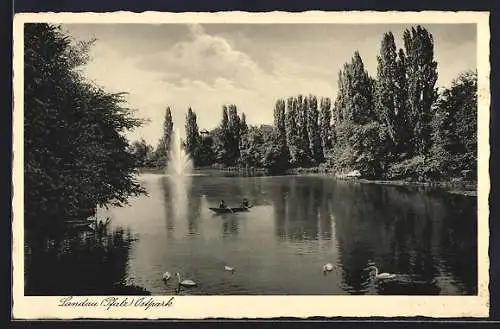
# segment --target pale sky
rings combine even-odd
[[[162,126],[166,106],[171,107],[175,127],[184,133],[184,117],[190,105],[197,114],[199,127],[209,129],[215,127],[220,121],[223,104],[237,104],[240,113],[245,112],[249,124],[272,123],[274,105],[277,99],[302,94],[313,94],[318,96],[335,98],[338,72],[344,63],[350,60],[354,52],[358,50],[370,75],[376,77],[378,54],[383,33],[389,31],[394,33],[398,48],[403,46],[402,34],[407,25],[359,24],[210,24],[197,25],[175,24],[67,24],[63,26],[74,38],[87,40],[94,36],[98,39],[91,52],[91,61],[84,69],[85,74],[98,85],[111,92],[129,92],[128,105],[137,109],[137,116],[150,119],[150,123],[128,134],[131,140],[142,138],[155,147],[162,133]],[[474,24],[423,24],[433,34],[435,43],[435,58],[438,63],[438,86],[447,86],[460,72],[470,69],[476,69],[476,28]]]

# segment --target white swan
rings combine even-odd
[[[384,273],[379,273],[378,268],[375,266],[371,265],[364,269],[370,271],[370,274],[374,272],[372,271],[375,271],[374,276],[375,279],[391,279],[396,277],[396,274],[387,273],[383,272]]]
[[[323,267],[323,271],[326,276],[326,272],[330,272],[333,271],[334,267],[333,264],[329,263],[325,264]]]
[[[180,286],[189,287],[196,286],[197,284],[197,283],[191,280],[181,280],[180,274],[178,273],[176,273],[176,275],[178,279],[178,285]]]
[[[225,271],[230,271],[228,272],[234,273],[235,269],[236,268],[232,267],[226,265],[224,268]]]
[[[169,280],[171,277],[171,276],[170,272],[166,271],[168,272],[165,272],[162,276],[163,281],[165,281],[165,282]]]

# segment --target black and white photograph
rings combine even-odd
[[[50,314],[88,312],[91,307],[132,318],[135,311],[167,318],[191,312],[194,296],[260,296],[276,308],[289,297],[310,311],[309,315],[342,315],[374,310],[384,315],[384,297],[396,305],[386,309],[387,314],[412,303],[418,308],[429,302],[430,313],[448,310],[453,314],[487,314],[488,310],[488,152],[477,151],[488,147],[489,78],[488,13],[441,16],[368,12],[336,17],[299,13],[277,16],[259,14],[190,16],[134,14],[130,16],[70,14],[27,16],[18,23],[15,57],[17,103],[14,118],[14,181],[15,294],[28,303],[50,298],[55,313],[34,308],[19,313]],[[350,304],[336,309],[345,296],[358,296]],[[204,298],[205,315],[218,309]],[[224,308],[244,303],[226,298]],[[433,298],[439,298],[439,307],[431,308]],[[120,303],[137,308],[114,307]],[[333,296],[335,303],[320,298]],[[237,310],[243,317],[249,309]],[[376,295],[381,299],[361,299]]]

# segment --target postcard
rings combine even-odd
[[[242,319],[286,317],[399,317],[422,316],[436,318],[489,317],[488,200],[489,188],[490,33],[488,12],[271,12],[165,13],[161,12],[59,13],[26,13],[14,15],[13,202],[13,319]]]

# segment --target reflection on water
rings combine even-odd
[[[139,294],[144,295],[150,293],[141,287],[134,285],[133,281],[127,279],[127,267],[129,256],[129,251],[135,239],[128,231],[119,228],[111,231],[104,229],[99,234],[89,231],[76,231],[63,234],[56,234],[50,237],[30,237],[26,238],[25,289],[25,295],[88,295]]]
[[[131,207],[111,210],[104,215],[111,217],[115,226],[129,229],[140,238],[131,246],[127,267],[123,268],[127,280],[156,294],[170,294],[175,292],[175,278],[165,285],[160,276],[166,271],[181,273],[182,277],[198,281],[198,287],[183,289],[182,294],[409,294],[431,295],[436,294],[460,295],[477,293],[476,199],[446,193],[417,191],[406,188],[339,182],[328,178],[291,176],[277,177],[252,177],[190,176],[181,184],[170,176],[146,175],[141,178],[149,193],[149,197],[141,197],[133,201]],[[249,212],[218,215],[209,211],[223,199],[230,206],[237,206],[245,196],[255,205]],[[381,272],[396,273],[397,279],[389,281],[371,280],[368,271],[363,270],[369,264],[375,264]],[[335,265],[333,271],[323,276],[322,266],[329,262]],[[227,265],[236,268],[232,275],[223,269]]]
[[[403,188],[380,186],[351,185],[337,187],[344,197],[334,199],[336,222],[336,229],[343,272],[343,283],[346,290],[353,293],[367,293],[366,274],[359,271],[368,261],[378,264],[384,271],[402,274],[397,282],[389,282],[377,286],[377,293],[426,294],[444,293],[449,294],[476,294],[476,250],[476,215],[475,200],[448,194],[436,195],[410,192]],[[449,248],[449,244],[455,244],[458,239],[462,242],[454,248]]]

